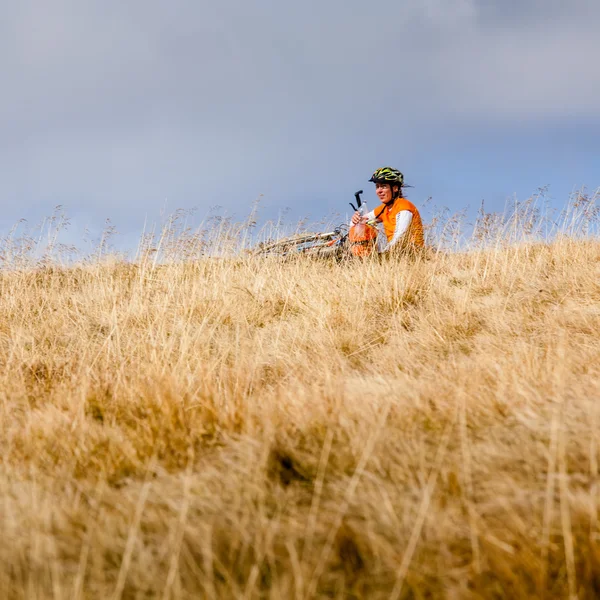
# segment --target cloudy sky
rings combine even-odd
[[[523,199],[548,184],[552,201],[560,206],[575,187],[600,187],[600,4],[599,0],[305,0],[298,2],[274,0],[18,0],[0,8],[0,193],[2,230],[23,216],[32,221],[50,213],[55,205],[64,204],[76,230],[100,228],[108,216],[126,236],[141,230],[145,219],[156,219],[161,211],[197,207],[199,216],[215,205],[228,214],[243,215],[261,194],[265,217],[292,206],[292,215],[314,217],[345,209],[355,190],[362,187],[375,198],[366,181],[376,167],[387,164],[400,168],[414,187],[409,196],[417,205],[427,198],[454,210],[478,206],[483,198],[490,208],[500,209],[513,194]]]

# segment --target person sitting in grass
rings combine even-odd
[[[403,196],[404,176],[399,170],[389,167],[383,167],[376,170],[369,181],[375,183],[376,193],[382,204],[363,216],[358,210],[352,217],[352,224],[377,222],[378,226],[377,251],[383,253],[398,249],[404,250],[422,248],[424,247],[424,235],[422,221],[418,210],[410,201]]]

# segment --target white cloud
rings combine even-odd
[[[112,2],[64,0],[22,0],[4,7],[0,28],[0,72],[5,73],[0,98],[0,160],[10,174],[0,182],[0,193],[10,197],[39,195],[81,197],[93,182],[95,203],[109,197],[118,205],[123,197],[139,198],[179,186],[191,195],[198,180],[203,179],[212,199],[233,162],[249,196],[276,170],[284,180],[299,165],[313,166],[331,161],[331,154],[353,153],[353,146],[364,132],[384,130],[392,145],[399,136],[409,144],[445,123],[478,128],[494,122],[517,128],[523,121],[552,124],[577,119],[600,119],[600,71],[595,64],[599,53],[600,3],[596,0],[478,0],[374,0],[307,0],[300,2],[224,0],[200,3],[189,0]]]
[[[429,60],[428,66],[447,110],[458,116],[471,116],[480,119],[526,120],[567,119],[574,117],[599,117],[600,75],[593,58],[600,52],[600,43],[594,32],[584,29],[519,32],[496,31],[486,32],[475,30],[465,33],[460,41],[449,44]]]
[[[82,3],[66,0],[49,3],[25,0],[8,10],[1,62],[10,76],[0,101],[1,111],[13,121],[34,126],[86,127],[126,126],[147,115],[148,120],[166,118],[204,127],[207,122],[238,125],[255,117],[260,122],[286,114],[293,105],[313,104],[314,110],[368,112],[370,95],[375,106],[391,106],[399,101],[395,94],[402,88],[401,102],[415,117],[430,121],[432,114],[474,115],[483,118],[514,118],[535,119],[566,115],[600,116],[600,104],[594,100],[600,90],[600,74],[593,59],[600,51],[596,24],[600,23],[600,2],[593,15],[588,0],[571,1],[567,21],[554,0],[543,4],[535,0],[514,4],[507,13],[515,15],[522,11],[525,23],[531,23],[531,12],[539,18],[527,28],[514,23],[499,9],[490,15],[489,7],[503,4],[467,0],[416,0],[400,3],[382,0],[371,3],[335,0],[288,5],[265,0],[250,4],[236,0],[214,5],[179,2]],[[575,19],[578,4],[586,9],[580,22]]]

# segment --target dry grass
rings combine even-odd
[[[1,455],[0,594],[3,598],[533,598],[596,598],[600,593],[599,459],[600,383],[600,241],[565,239],[421,257],[345,264],[253,258],[207,259],[161,266],[148,260],[3,271],[0,276],[0,451]]]

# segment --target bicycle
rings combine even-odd
[[[270,243],[260,243],[254,254],[262,256],[273,255],[281,257],[306,256],[317,258],[333,258],[339,261],[356,256],[368,256],[372,251],[377,233],[375,228],[370,225],[349,226],[345,222],[329,232],[309,234],[298,234]],[[364,190],[359,190],[355,195],[357,206],[349,202],[354,211],[360,211],[363,203],[360,196]]]

